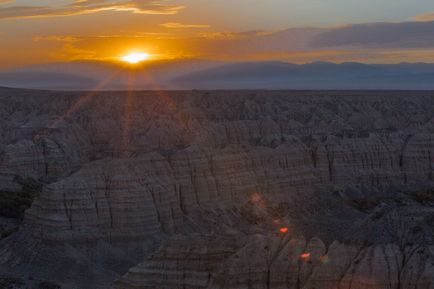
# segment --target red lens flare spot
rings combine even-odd
[[[251,201],[254,203],[258,203],[262,201],[262,198],[260,194],[256,193],[254,193],[251,197]]]
[[[300,256],[301,259],[306,260],[310,258],[311,254],[309,253],[302,253]]]
[[[289,229],[287,227],[283,227],[279,229],[279,232],[283,234],[285,234],[289,232]]]

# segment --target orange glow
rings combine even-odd
[[[254,203],[258,203],[263,202],[263,200],[260,194],[256,193],[255,193],[251,195],[251,201]]]
[[[150,54],[145,52],[132,52],[120,57],[121,60],[125,62],[127,62],[131,64],[136,64],[144,61],[149,59],[150,58]]]
[[[309,253],[302,253],[300,256],[300,258],[306,260],[310,258],[311,254]]]
[[[279,232],[280,230],[280,233],[285,234],[289,232],[289,229],[287,227],[284,227],[280,228]]]

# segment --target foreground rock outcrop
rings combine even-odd
[[[278,238],[274,236],[256,235],[248,239],[245,245],[237,250],[221,242],[212,246],[214,242],[208,242],[209,247],[203,247],[198,241],[189,242],[177,240],[179,244],[171,244],[150,257],[149,260],[133,268],[115,284],[115,288],[123,289],[180,288],[316,288],[433,288],[434,268],[432,264],[432,248],[424,249],[411,247],[402,252],[397,245],[362,246],[348,245],[337,242],[327,246],[315,237],[308,242],[304,239]]]

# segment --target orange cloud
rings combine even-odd
[[[56,60],[93,60],[91,59],[98,60],[98,54],[94,49],[83,48],[79,47],[78,43],[85,40],[83,38],[70,35],[51,35],[49,36],[36,36],[31,39],[35,42],[45,42],[49,44],[51,43],[57,47],[54,50],[53,48],[50,50],[49,57]]]
[[[54,8],[50,6],[12,6],[0,8],[0,19],[14,19],[37,18],[69,16],[89,14],[108,11],[123,12],[128,12],[136,14],[154,14],[171,15],[176,14],[186,6],[162,4],[161,1],[136,1],[118,1],[96,0],[77,0],[72,4],[63,6],[59,8]],[[0,2],[0,4],[4,4],[6,2]]]
[[[51,36],[36,36],[32,38],[34,42],[35,41],[46,41],[65,42],[70,42],[68,43],[76,42],[82,40],[79,38],[74,36],[64,35],[55,35]]]
[[[168,23],[164,23],[159,25],[166,28],[175,29],[194,28],[210,28],[210,25],[204,24],[184,24],[176,22],[170,22]]]
[[[393,63],[400,62],[404,59],[414,62],[420,61],[431,62],[434,56],[434,49],[398,49],[390,47],[380,48],[357,48],[353,47],[315,48],[298,49],[284,46],[266,46],[261,43],[270,43],[268,34],[258,32],[240,34],[227,32],[228,37],[191,38],[157,33],[144,33],[132,34],[80,36],[74,35],[45,35],[33,37],[35,50],[40,46],[40,50],[50,51],[55,60],[89,59],[100,60],[106,60],[132,49],[140,49],[159,56],[160,59],[187,58],[197,58],[221,60],[278,60],[296,63],[303,63],[315,61],[321,61],[342,62],[351,61],[375,63]],[[257,37],[261,38],[268,37],[259,41]],[[245,35],[258,35],[248,37]]]
[[[430,12],[428,13],[420,14],[413,17],[412,20],[419,21],[434,21],[434,12]]]
[[[206,32],[199,35],[203,38],[215,40],[230,40],[248,38],[252,38],[258,36],[264,36],[272,33],[268,32],[261,31],[257,31],[237,32],[225,31],[223,32]]]
[[[425,35],[434,28],[434,22],[405,22],[388,24],[352,25],[338,28],[322,29],[307,28],[291,29],[273,32],[256,31],[238,32],[207,32],[189,35],[189,31],[167,30],[157,27],[150,31],[143,31],[139,25],[136,29],[117,31],[113,34],[103,32],[92,35],[74,33],[62,35],[37,35],[32,38],[14,38],[11,32],[1,36],[5,40],[0,47],[0,66],[10,65],[13,61],[17,63],[59,61],[64,61],[80,59],[109,60],[133,49],[145,51],[154,55],[158,55],[158,59],[190,58],[220,60],[277,60],[298,63],[317,61],[344,62],[349,61],[375,63],[395,63],[404,61],[413,62],[431,62],[434,57],[434,41]],[[91,5],[89,1],[80,0],[73,5]],[[27,53],[30,48],[32,59],[21,57]],[[92,0],[94,6],[102,0]],[[179,24],[184,26],[197,24]],[[178,24],[169,26],[176,27]]]

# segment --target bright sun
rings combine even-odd
[[[136,64],[149,59],[150,58],[150,54],[143,52],[131,52],[133,53],[129,53],[120,57],[121,60],[127,62],[131,64]]]

